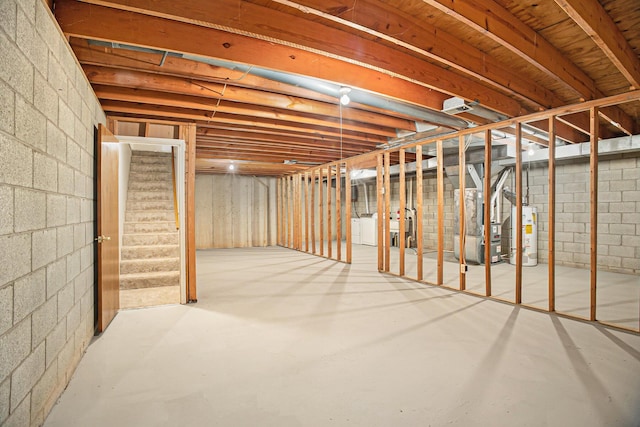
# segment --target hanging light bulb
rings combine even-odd
[[[534,145],[533,143],[530,143],[528,147],[527,155],[532,156],[535,154]]]
[[[351,91],[351,88],[346,87],[342,87],[338,90],[341,95],[340,100],[341,104],[345,106],[349,104],[350,103],[350,99],[348,95]]]
[[[235,166],[234,164],[230,164],[228,168],[230,171],[234,171],[235,170]]]

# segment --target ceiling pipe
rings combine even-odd
[[[182,54],[182,58],[239,71],[282,83],[310,90],[340,99],[342,95],[341,91],[345,86],[306,76],[297,75],[279,71],[275,71],[263,68],[235,63],[228,61],[187,54]],[[391,111],[419,119],[423,121],[458,130],[465,129],[470,125],[467,121],[442,112],[414,106],[367,92],[357,88],[351,87],[348,96],[352,102]]]
[[[343,95],[342,90],[349,89],[348,96],[351,102],[391,111],[418,119],[422,121],[456,130],[466,129],[469,125],[467,121],[442,112],[412,105],[397,101],[356,88],[338,84],[311,77],[292,74],[249,65],[240,64],[229,61],[189,54],[184,54],[118,43],[89,40],[89,44],[162,55],[161,65],[163,65],[167,55],[234,70],[264,78],[317,92],[328,96],[332,96],[339,100]],[[417,122],[417,127],[421,123]]]

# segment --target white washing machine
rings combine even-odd
[[[361,240],[361,244],[373,246],[377,246],[377,215],[373,217],[360,217],[360,226],[361,234],[360,236]]]

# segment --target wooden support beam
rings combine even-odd
[[[454,1],[448,0],[422,0],[426,3],[467,25],[505,47],[569,89],[582,101],[601,98],[605,95],[598,90],[594,81],[579,67],[575,64],[538,33],[515,16],[495,0]],[[607,109],[607,117],[620,125],[621,129],[631,135],[634,130],[634,121],[619,108]],[[574,0],[578,3],[583,0]]]
[[[110,8],[67,0],[56,0],[56,17],[65,34],[87,39],[106,40],[125,44],[152,47],[157,49],[190,54],[242,63],[314,77],[354,87],[363,87],[386,96],[433,108],[445,98],[437,91],[433,92],[419,89],[425,84],[407,80],[391,74],[354,64],[352,60],[344,61],[295,48],[214,29]],[[421,70],[421,74],[437,81],[436,74],[428,75],[421,66],[413,70]],[[264,27],[265,17],[260,15],[259,25]],[[216,43],[202,43],[201,40],[216,40]],[[389,63],[401,66],[390,57]],[[301,36],[297,33],[293,33],[298,41]],[[352,47],[345,60],[354,52]],[[180,3],[180,8],[187,8]],[[113,28],[120,29],[114,33]]]
[[[346,168],[345,179],[345,207],[346,245],[346,262],[351,265],[352,261],[352,220],[351,222],[352,214],[352,204],[351,199],[352,199],[351,176],[351,168],[349,163],[345,163]]]
[[[384,155],[384,199],[385,205],[383,218],[379,218],[379,221],[384,221],[384,243],[385,259],[384,272],[390,272],[390,248],[391,244],[390,235],[390,199],[391,192],[390,177],[390,152],[385,150]]]
[[[386,265],[385,258],[384,244],[385,240],[384,237],[385,205],[384,201],[386,192],[383,177],[384,162],[382,153],[378,153],[376,156],[376,197],[378,218],[377,223],[377,245],[378,271],[383,271]]]
[[[440,138],[436,141],[437,159],[437,220],[438,224],[437,229],[437,278],[436,285],[443,285],[444,250],[444,165],[443,142]]]
[[[406,242],[405,238],[406,224],[405,214],[406,202],[406,187],[405,164],[405,150],[400,148],[399,153],[399,211],[400,211],[398,240],[399,244],[399,276],[405,276],[405,250]]]
[[[277,178],[276,181],[276,225],[277,245],[282,246],[282,241],[281,237],[282,225],[281,223],[282,219],[282,210],[281,208],[282,192],[281,188],[282,178]]]
[[[479,80],[506,93],[519,98],[528,104],[539,108],[562,105],[561,101],[550,91],[514,71],[508,69],[501,62],[465,41],[450,34],[442,28],[386,5],[379,1],[358,0],[358,10],[366,10],[366,13],[353,13],[353,9],[345,0],[298,0],[294,3],[288,0],[275,0],[300,9],[307,13],[329,20],[356,31],[365,33],[406,49],[426,59],[436,61],[446,68],[450,67],[463,74]]]
[[[493,229],[491,219],[491,175],[492,153],[492,135],[490,130],[485,130],[485,143],[484,180],[484,193],[483,197],[484,203],[484,238],[485,284],[485,296],[492,296],[491,281],[491,269],[492,261],[491,246]]]
[[[523,195],[522,180],[522,143],[521,139],[522,129],[519,121],[516,125],[516,138],[515,142],[516,162],[515,174],[516,184],[516,229],[511,231],[516,233],[516,266],[515,289],[515,304],[521,304],[522,300],[522,266],[523,244],[523,235],[522,231],[523,225],[522,210],[522,199]]]
[[[297,238],[297,245],[296,249],[302,251],[303,223],[302,225],[303,220],[302,185],[302,174],[296,174],[296,206],[297,214],[296,218]]]
[[[186,143],[186,242],[187,246],[186,251],[187,273],[187,289],[186,302],[197,302],[196,281],[196,248],[195,225],[195,187],[196,165],[196,128],[194,124],[188,124],[180,127],[180,133],[182,133],[182,138]]]
[[[239,4],[233,0],[218,0],[214,9],[204,7],[199,0],[186,0],[178,4],[170,0],[147,1],[143,0],[94,0],[95,5],[79,6],[67,0],[57,0],[62,3],[55,13],[65,33],[82,38],[111,39],[124,43],[154,47],[163,50],[222,58],[243,63],[250,63],[267,68],[280,69],[286,64],[290,72],[317,77],[356,87],[363,87],[362,82],[372,73],[395,76],[395,80],[404,80],[434,90],[479,101],[489,108],[511,116],[519,115],[522,111],[518,103],[500,91],[482,84],[476,80],[438,66],[408,53],[340,29],[266,7],[245,2]],[[199,40],[225,40],[233,49],[225,49],[221,43],[198,43]],[[105,34],[102,30],[108,25],[117,24],[120,31]],[[287,31],[275,26],[264,25],[264,22],[286,22]],[[337,68],[343,70],[338,77],[329,72]],[[323,67],[309,66],[312,60],[314,64],[323,63]],[[146,28],[143,33],[137,28]],[[169,39],[165,34],[173,34]]]
[[[549,140],[548,149],[549,154],[548,163],[548,309],[551,313],[555,311],[555,233],[556,225],[555,221],[556,205],[556,164],[555,160],[556,142],[556,124],[555,115],[548,118],[548,127],[549,131],[548,136]]]
[[[316,187],[316,176],[317,172],[314,170],[311,172],[310,189],[310,199],[309,203],[310,219],[310,227],[311,249],[311,253],[315,255],[316,253],[316,217],[315,213],[317,208],[315,199]]]
[[[466,156],[465,137],[461,134],[458,139],[459,151],[459,235],[459,264],[460,268],[459,275],[459,290],[466,290],[466,273],[467,269],[465,256],[466,246],[466,221],[465,210],[466,188]]]
[[[632,88],[640,88],[640,60],[621,31],[599,2],[595,1],[575,0],[556,0],[556,2],[585,32],[607,56],[620,72],[625,76]]]
[[[341,179],[341,162],[336,163],[336,169],[335,178],[336,182],[335,197],[336,202],[335,206],[336,222],[336,259],[341,262],[342,258],[342,225],[341,218],[342,214]]]
[[[293,182],[294,177],[293,175],[288,177],[288,245],[286,245],[290,248],[295,248],[294,239],[294,225],[295,221],[294,208]]]
[[[309,237],[310,231],[310,212],[309,205],[310,207],[309,200],[309,172],[304,172],[304,179],[303,183],[304,189],[304,205],[305,227],[305,251],[309,253],[310,241]]]
[[[598,153],[599,131],[600,126],[599,119],[599,111],[597,107],[593,107],[590,111],[591,134],[590,143],[590,320],[596,321],[597,297],[597,274],[598,264],[597,253],[598,229],[597,225],[598,221]]]
[[[324,212],[323,193],[324,195],[323,186],[323,172],[324,170],[321,166],[318,170],[319,177],[318,182],[318,208],[319,230],[319,255],[324,257],[324,225],[326,218]]]
[[[333,247],[332,224],[333,219],[332,216],[332,182],[334,173],[333,172],[333,165],[329,164],[327,170],[327,181],[326,198],[327,218],[327,222],[326,226],[327,230],[327,257],[332,259],[332,245]]]
[[[417,280],[422,282],[423,278],[423,200],[423,179],[422,156],[422,145],[418,145],[416,148],[416,184],[415,189],[416,211],[416,216],[414,225],[416,232],[416,251],[417,273]]]

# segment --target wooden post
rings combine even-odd
[[[297,215],[296,219],[297,227],[297,249],[302,251],[302,238],[303,234],[302,225],[302,221],[303,215],[302,211],[303,207],[302,198],[302,177],[304,176],[300,173],[296,175],[296,189],[297,195],[296,199],[297,203]]]
[[[555,116],[549,117],[549,126],[548,135],[549,139],[548,146],[549,157],[548,164],[548,178],[549,182],[548,189],[548,308],[550,312],[555,311],[555,218],[556,192],[556,168],[555,161],[556,139],[556,123]]]
[[[308,171],[304,173],[304,183],[303,181],[304,189],[304,195],[305,193],[304,201],[305,229],[305,251],[309,253],[309,229],[310,225],[309,223],[310,219],[309,204],[309,173]]]
[[[466,290],[466,270],[465,251],[466,233],[465,220],[466,222],[465,213],[466,181],[466,175],[465,140],[464,135],[460,135],[459,138],[459,261],[460,267],[459,286],[460,290]]]
[[[327,208],[327,257],[332,259],[332,230],[331,199],[332,194],[331,187],[332,189],[333,170],[333,166],[329,164],[327,171],[327,200],[326,204]]]
[[[516,233],[516,267],[515,300],[515,304],[521,304],[522,300],[522,255],[523,243],[522,228],[523,224],[522,215],[522,158],[521,123],[517,121],[515,129],[515,134],[516,171],[515,169],[516,179],[516,230],[511,231]]]
[[[437,278],[436,285],[443,285],[444,249],[444,170],[443,147],[443,140],[436,140],[437,160],[437,221],[438,225],[437,248]]]
[[[277,178],[276,181],[276,225],[277,245],[281,245],[281,184],[282,178]]]
[[[342,256],[342,236],[341,207],[342,203],[341,192],[341,175],[342,177],[341,168],[341,164],[339,161],[336,165],[336,188],[335,192],[336,204],[335,208],[336,210],[336,259],[341,262]]]
[[[316,228],[315,213],[316,209],[315,200],[315,181],[316,171],[311,172],[310,193],[310,201],[309,205],[310,213],[311,242],[312,254],[316,255],[316,240],[315,242],[316,237],[315,232]]]
[[[384,166],[382,153],[376,156],[376,167],[377,211],[378,215],[377,226],[377,239],[378,261],[378,271],[383,271],[385,266],[384,247],[384,228],[385,208],[384,201],[385,189],[383,179],[383,168]]]
[[[352,196],[351,187],[351,180],[350,175],[351,169],[348,164],[345,163],[346,168],[345,179],[345,205],[346,209],[345,213],[346,229],[346,261],[348,264],[352,264],[352,223],[351,219],[352,213],[352,204],[351,200]]]
[[[399,241],[399,276],[405,276],[405,249],[406,243],[405,239],[406,223],[405,219],[406,199],[406,186],[405,163],[405,150],[400,148],[399,155],[399,209],[400,211],[398,241]]]
[[[485,147],[484,180],[484,233],[485,251],[484,255],[485,261],[485,295],[490,297],[492,292],[491,287],[491,241],[492,234],[491,211],[491,206],[490,202],[491,198],[491,173],[492,149],[491,130],[485,130]]]
[[[293,228],[293,221],[294,217],[293,212],[293,197],[292,193],[293,185],[293,176],[289,176],[287,179],[288,189],[288,238],[287,240],[289,249],[294,247],[293,240],[294,235]]]
[[[599,127],[599,110],[597,106],[590,109],[590,191],[590,218],[591,222],[590,229],[591,238],[590,251],[590,320],[596,321],[597,275],[597,228],[598,206],[598,155]]]
[[[416,215],[414,227],[416,231],[415,235],[417,240],[416,242],[417,248],[416,252],[417,272],[417,280],[423,280],[423,178],[422,155],[422,145],[418,145],[416,148],[416,191],[415,196],[417,204],[416,207]]]
[[[323,194],[324,194],[322,186],[323,184],[323,178],[324,170],[322,167],[319,169],[318,192],[318,199],[319,233],[319,255],[324,257],[324,226],[325,218],[323,206]]]
[[[187,157],[186,200],[186,219],[187,269],[187,302],[197,302],[196,285],[196,250],[195,227],[195,187],[196,165],[196,124],[184,125],[184,130],[186,138],[184,138],[187,144]]]
[[[384,154],[384,190],[385,202],[384,217],[379,219],[379,221],[384,221],[384,238],[385,243],[384,245],[385,259],[384,272],[390,272],[390,234],[389,230],[390,226],[390,196],[391,192],[390,179],[390,154],[387,150]]]

